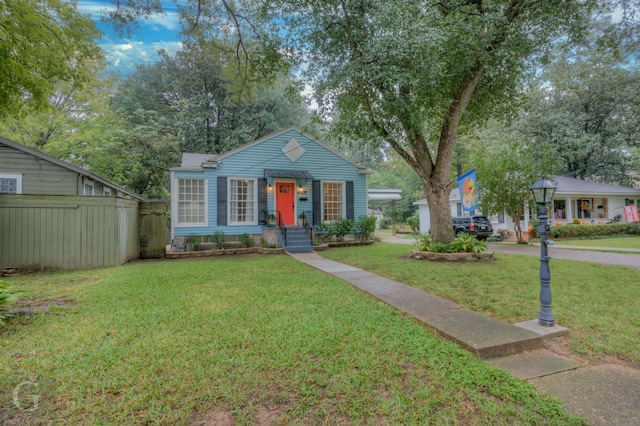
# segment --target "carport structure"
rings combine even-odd
[[[376,189],[369,188],[367,192],[368,202],[373,201],[391,201],[392,203],[393,214],[392,219],[392,234],[395,235],[396,205],[396,201],[401,199],[402,189],[388,188],[374,188]]]

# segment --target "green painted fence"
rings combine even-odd
[[[0,195],[0,269],[15,267],[25,270],[56,269],[84,269],[118,265],[139,257],[140,247],[138,224],[138,202],[122,198],[110,197],[48,196],[36,195]]]

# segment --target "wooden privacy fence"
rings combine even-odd
[[[38,195],[0,195],[0,269],[11,267],[25,269],[83,269],[118,265],[139,257],[140,251],[138,202],[118,197],[48,196]]]

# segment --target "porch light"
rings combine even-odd
[[[557,187],[555,184],[546,179],[542,179],[535,182],[530,188],[534,198],[535,204],[541,205],[550,204]]]
[[[534,183],[530,188],[535,201],[538,206],[538,217],[539,221],[537,231],[540,236],[541,257],[540,258],[540,312],[538,318],[538,322],[540,326],[551,327],[555,326],[555,319],[551,310],[552,298],[550,283],[550,275],[547,237],[549,229],[547,222],[547,209],[546,205],[551,203],[557,186],[544,178]]]
[[[273,186],[270,182],[267,186],[267,188],[268,192],[274,191],[273,190]]]
[[[298,193],[301,194],[305,194],[307,192],[305,188],[300,184],[298,188]]]

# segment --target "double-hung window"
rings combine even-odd
[[[253,225],[257,224],[257,183],[256,179],[228,178],[228,191],[229,225]]]
[[[177,220],[177,226],[207,226],[207,217],[206,213],[207,201],[207,181],[204,179],[183,179],[179,178],[177,181],[177,211],[178,215]]]
[[[344,217],[345,205],[345,201],[344,182],[322,182],[323,190],[323,197],[322,201],[323,205],[322,210],[322,221],[334,221]]]
[[[0,174],[0,194],[22,194],[22,174]]]
[[[93,196],[94,194],[94,185],[92,181],[86,180],[84,181],[83,190],[83,195],[86,196]]]

